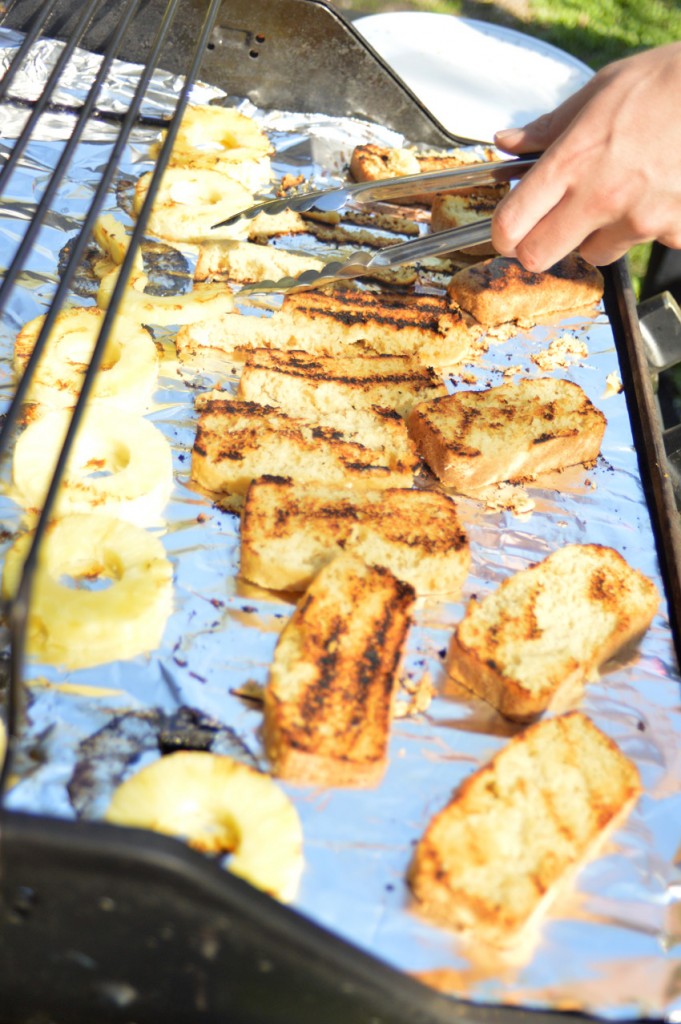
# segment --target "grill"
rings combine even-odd
[[[0,822],[0,1020],[5,1024],[97,1022],[223,1021],[281,1024],[315,1022],[433,1024],[457,1018],[487,1024],[530,1019],[525,1010],[453,1002],[293,911],[279,905],[180,844],[153,834],[140,835],[101,824],[12,811],[6,799]],[[115,125],[115,136],[81,226],[63,267],[36,347],[1,425],[0,450],[9,449],[28,387],[55,318],[65,303],[133,128],[168,126],[166,139],[78,400],[17,595],[7,612],[10,634],[6,711],[9,738],[20,735],[25,707],[24,674],[26,621],[35,564],[65,463],[98,373],[113,321],[193,84],[199,77],[233,96],[249,98],[257,107],[369,119],[428,145],[476,142],[449,134],[340,14],[318,0],[192,0],[67,3],[34,3],[17,0],[1,22],[24,37],[0,85],[0,101],[26,108],[25,129],[7,152],[0,179],[3,194],[42,116],[73,115],[73,130],[37,203],[0,286],[0,316],[5,309],[90,122]],[[641,476],[655,534],[677,656],[681,655],[681,536],[654,399],[639,333],[635,299],[624,263],[607,271],[605,305],[617,346]],[[65,41],[40,97],[25,100],[14,87],[23,61],[41,37]],[[56,85],[76,47],[102,56],[86,98],[72,106],[57,94]],[[145,97],[157,67],[183,77],[170,123],[147,111]],[[102,88],[116,58],[140,65],[126,109],[113,110],[101,104]],[[559,1023],[583,1017],[534,1011],[531,1020]],[[6,790],[13,766],[12,742],[0,784]]]

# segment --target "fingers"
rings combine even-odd
[[[505,152],[516,154],[529,152],[544,151],[562,134],[578,113],[588,102],[596,89],[595,79],[591,79],[585,86],[570,96],[552,111],[545,113],[522,127],[499,130],[494,137],[495,145]]]
[[[557,209],[564,198],[566,186],[557,175],[552,175],[543,158],[539,161],[498,205],[492,218],[492,243],[497,252],[504,256],[517,257],[530,270],[546,269],[551,264],[544,261],[565,242],[563,238],[552,237],[555,226],[548,231],[542,227],[545,218]]]
[[[522,127],[502,130],[495,133],[494,142],[497,147],[506,152],[514,154],[543,151],[555,137],[552,130],[553,113],[548,113]]]
[[[557,203],[541,217],[537,219],[517,241],[512,252],[497,250],[503,255],[514,255],[529,271],[542,272],[552,266],[570,251],[576,250],[589,262],[597,266],[608,265],[623,256],[632,246],[652,240],[658,233],[650,223],[623,213],[615,215],[601,196],[592,207],[580,188],[567,190]],[[519,222],[518,229],[522,232],[526,225]],[[530,221],[533,206],[528,205]],[[495,235],[493,223],[493,241]]]
[[[585,86],[552,111],[522,127],[499,132],[494,138],[499,148],[514,155],[539,150],[543,155],[499,204],[492,221],[492,241],[499,254],[516,257],[528,270],[540,272],[555,264],[565,253],[577,249],[591,264],[606,265],[621,257],[634,245],[654,239],[675,248],[681,246],[681,180],[677,156],[681,149],[681,129],[678,117],[678,98],[681,93],[681,41],[630,57],[601,69]]]
[[[589,262],[598,266],[608,265],[626,254],[632,247],[658,239],[662,245],[672,248],[681,249],[681,230],[674,226],[670,232],[657,231],[654,226],[644,231],[636,221],[632,222],[625,219],[603,226],[584,240],[579,247],[580,254]]]

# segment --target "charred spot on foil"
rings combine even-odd
[[[146,759],[180,750],[200,750],[228,756],[257,768],[258,760],[233,729],[194,708],[183,706],[169,714],[157,709],[125,713],[114,718],[95,733],[85,739],[78,747],[76,765],[67,786],[70,803],[80,818],[99,819],[104,814],[115,789],[127,776],[141,767]]]
[[[144,238],[141,247],[144,271],[149,279],[145,289],[146,294],[157,296],[182,294],[190,291],[193,286],[193,279],[188,262],[181,252],[166,243]],[[95,264],[105,258],[106,254],[94,243],[90,243],[86,248],[71,285],[72,290],[81,298],[96,299],[101,282],[95,271]],[[61,279],[64,275],[71,256],[75,239],[68,240],[59,252],[58,261],[58,273]]]
[[[134,220],[134,196],[136,184],[134,180],[122,176],[116,179],[115,189],[117,205]]]
[[[100,280],[95,274],[93,268],[95,261],[102,258],[102,251],[93,243],[87,247],[70,286],[73,292],[81,298],[96,299],[100,284]],[[61,249],[58,256],[58,276],[63,279],[72,252],[74,239],[69,239]]]
[[[178,750],[192,750],[205,751],[210,750],[220,728],[220,723],[191,708],[183,707],[176,712],[169,716],[158,732],[158,745],[163,755]]]
[[[173,295],[180,294],[190,291],[193,286],[193,279],[189,269],[189,264],[181,252],[167,244],[156,240],[144,239],[142,243],[142,254],[144,270],[150,280],[144,291],[151,295]]]

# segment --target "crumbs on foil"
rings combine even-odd
[[[400,692],[394,706],[394,718],[405,718],[420,714],[428,710],[436,692],[431,673],[427,670],[415,681],[407,676],[401,680],[401,690],[407,695],[405,700]]]
[[[547,349],[538,352],[531,355],[531,359],[542,371],[549,372],[561,368],[566,368],[574,362],[588,357],[588,348],[586,343],[582,338],[578,338],[571,335],[565,334],[551,341]]]

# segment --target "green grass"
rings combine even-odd
[[[398,10],[414,10],[461,15],[505,25],[538,37],[578,57],[595,70],[607,63],[649,47],[681,38],[681,6],[677,0],[337,0],[337,5],[344,9],[367,14]]]
[[[681,38],[681,9],[675,0],[605,0],[529,0],[528,8],[531,16],[528,26],[533,33],[574,54],[595,69],[611,61],[650,47]]]

